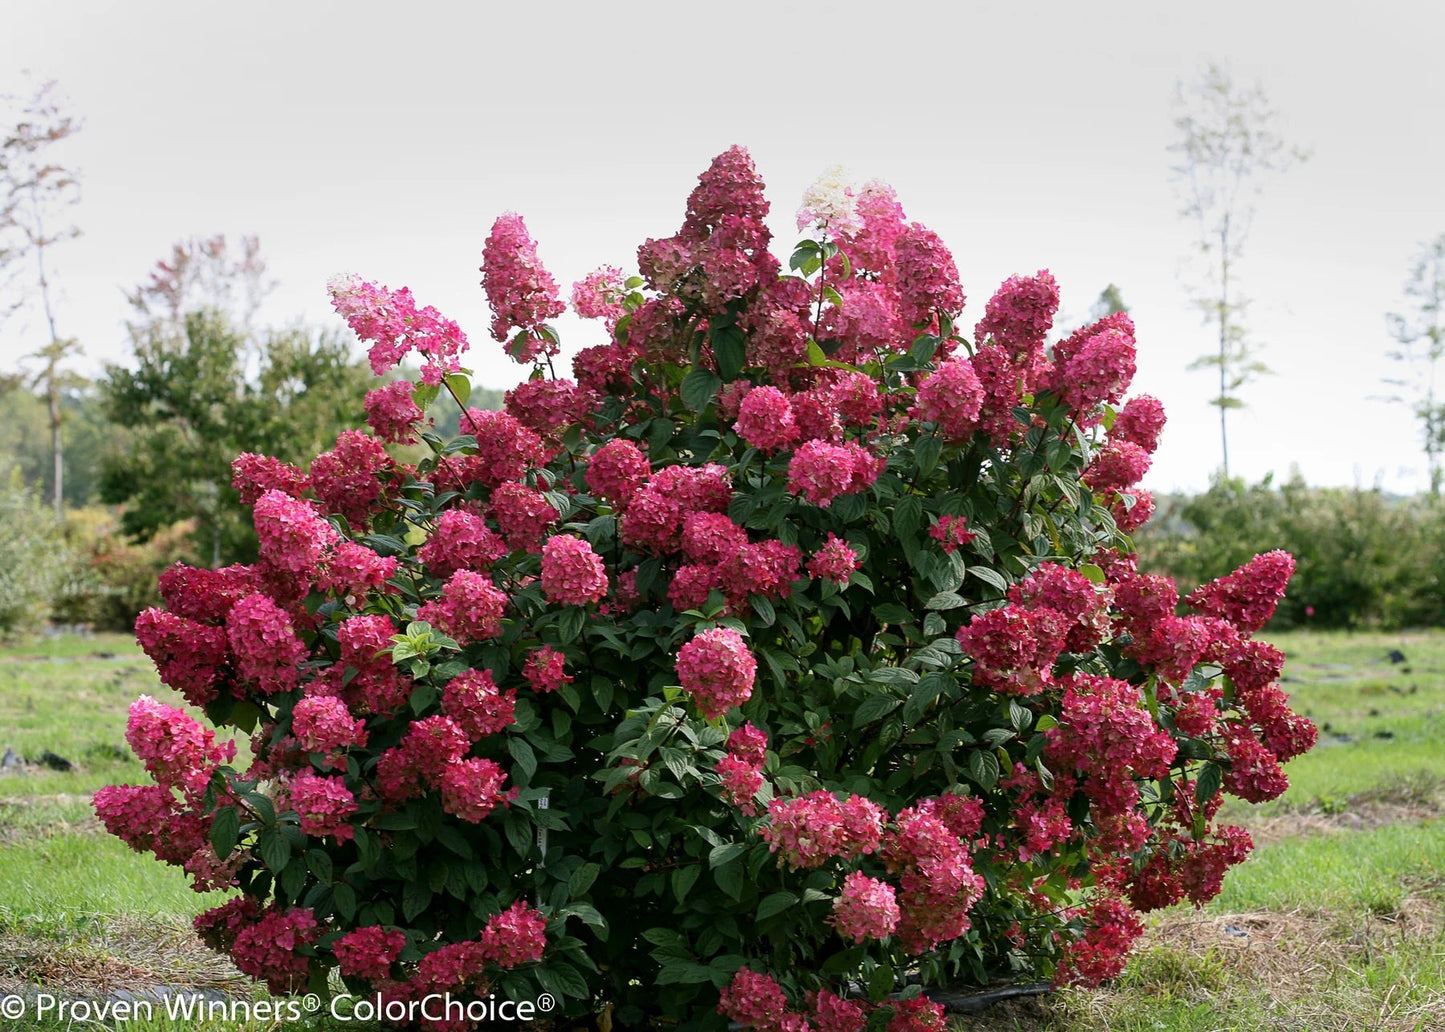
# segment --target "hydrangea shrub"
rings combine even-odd
[[[336,984],[403,1002],[434,992],[522,999],[552,992],[568,1016],[606,1011],[619,1025],[836,1031],[941,1029],[942,1011],[923,991],[1020,977],[1093,982],[1118,974],[1146,910],[1215,896],[1227,868],[1249,854],[1249,835],[1214,821],[1225,793],[1260,802],[1285,790],[1281,762],[1311,747],[1316,734],[1278,687],[1283,655],[1259,639],[1294,565],[1275,552],[1189,594],[1137,568],[1128,534],[1150,515],[1152,500],[1138,487],[1165,418],[1152,397],[1125,398],[1135,367],[1134,325],[1121,313],[1047,344],[1059,294],[1049,272],[1006,281],[969,334],[959,328],[965,298],[950,252],[878,182],[854,190],[833,173],[809,192],[798,225],[810,232],[783,267],[769,251],[768,204],[746,151],[733,147],[699,177],[679,233],[641,245],[636,278],[606,266],[574,286],[572,310],[605,326],[607,340],[576,355],[573,379],[554,375],[560,295],[519,215],[501,217],[484,247],[492,336],[534,372],[498,412],[469,408],[463,331],[408,292],[348,277],[331,285],[336,308],[367,344],[377,374],[417,356],[421,383],[380,386],[365,399],[370,431],[348,430],[304,471],[260,455],[237,457],[234,480],[253,510],[262,553],[254,566],[168,570],[136,633],[164,679],[219,728],[250,734],[249,765],[188,714],[144,698],[132,709],[128,738],[155,784],[102,789],[95,808],[112,833],[235,898],[197,918],[200,935],[277,993]],[[462,405],[461,437],[442,441],[425,414],[442,401]],[[424,441],[431,457],[403,466],[384,444]]]

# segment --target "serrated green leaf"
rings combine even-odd
[[[999,778],[1000,770],[998,759],[994,753],[980,749],[970,753],[968,764],[970,774],[984,791],[991,791]]]
[[[1006,594],[1009,588],[1009,582],[999,573],[987,566],[968,566],[967,574],[997,589],[1002,594]]]
[[[709,867],[715,869],[733,864],[737,860],[746,852],[746,846],[741,843],[727,843],[712,848],[709,853]]]
[[[880,719],[890,713],[900,705],[900,700],[882,693],[871,695],[864,699],[854,712],[853,726],[855,729]]]
[[[273,872],[278,874],[284,870],[290,861],[291,847],[288,839],[275,827],[267,827],[260,830],[257,842],[257,849],[265,865]]]
[[[715,373],[707,369],[695,368],[684,378],[680,391],[683,403],[692,413],[701,413],[706,409],[722,385],[722,379]]]
[[[777,891],[763,898],[756,910],[755,920],[762,921],[781,913],[794,905],[798,902],[798,898],[795,894],[785,891]]]
[[[232,853],[238,843],[239,835],[239,814],[235,806],[228,806],[218,809],[215,813],[210,831],[210,839],[217,856],[224,859]]]

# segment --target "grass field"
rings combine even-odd
[[[1445,1032],[1445,746],[1445,632],[1397,635],[1294,633],[1275,639],[1290,655],[1285,684],[1300,709],[1322,727],[1319,747],[1288,765],[1292,789],[1263,807],[1231,806],[1224,816],[1250,828],[1259,846],[1253,858],[1230,874],[1220,898],[1202,911],[1182,907],[1151,916],[1149,934],[1121,980],[1104,990],[1063,992],[999,1006],[978,1017],[957,1019],[956,1029],[1028,1032],[1327,1032],[1368,1029],[1408,1032]],[[212,987],[254,998],[243,980],[191,939],[190,916],[215,902],[193,894],[183,873],[131,852],[99,827],[90,809],[89,794],[105,784],[144,781],[144,771],[124,745],[125,709],[142,692],[179,705],[128,638],[103,636],[43,639],[0,650],[0,750],[35,759],[47,751],[72,763],[69,772],[29,763],[0,770],[0,991],[89,995],[156,986]],[[260,1030],[286,1027],[276,1022],[172,1021],[160,1017],[123,1023],[132,1032]],[[0,1026],[46,1030],[87,1027],[67,1020],[30,1018]]]

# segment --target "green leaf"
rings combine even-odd
[[[354,889],[347,883],[343,882],[333,886],[333,899],[338,912],[344,920],[350,920],[356,912],[357,901]]]
[[[853,727],[858,728],[884,717],[900,705],[900,700],[882,693],[871,695],[860,704],[854,713]]]
[[[734,899],[740,899],[746,874],[745,866],[741,864],[729,864],[715,869],[712,876],[719,888],[730,897]]]
[[[445,385],[455,396],[460,405],[465,406],[470,397],[471,389],[471,383],[468,377],[459,372],[448,375],[445,379]]]
[[[952,591],[944,591],[936,594],[930,598],[926,604],[926,609],[944,611],[959,608],[967,605],[966,599]]]
[[[510,736],[507,743],[509,752],[522,774],[522,780],[529,784],[535,774],[538,765],[534,751],[529,743],[520,736]]]
[[[330,855],[320,849],[311,849],[306,852],[305,859],[307,869],[323,884],[328,884],[332,881],[333,873],[333,867]]]
[[[684,378],[680,392],[683,402],[692,413],[701,413],[706,409],[723,383],[718,375],[706,369],[695,368]]]
[[[715,869],[732,864],[746,852],[746,846],[741,843],[728,843],[711,848],[709,855],[709,867]]]
[[[969,757],[968,766],[971,775],[984,791],[991,791],[1000,776],[1000,768],[997,756],[992,752],[980,749],[972,752]]]
[[[917,441],[914,451],[919,474],[925,477],[935,469],[942,454],[943,442],[941,438],[935,434],[930,433],[923,436]]]
[[[673,894],[679,904],[684,902],[688,894],[702,873],[702,864],[692,864],[673,870],[671,877],[671,885]]]
[[[735,326],[727,326],[713,331],[711,335],[713,351],[721,379],[726,383],[735,380],[741,375],[746,359],[746,340],[741,330]]]
[[[413,390],[413,403],[424,412],[434,403],[440,392],[440,385],[422,383],[416,385]]]
[[[1195,795],[1196,803],[1202,807],[1217,795],[1222,785],[1222,770],[1218,764],[1211,762],[1207,762],[1200,767],[1195,787]]]
[[[911,623],[913,619],[913,613],[907,608],[897,603],[885,603],[872,608],[873,613],[878,622],[899,625]]]
[[[291,847],[287,838],[275,827],[266,827],[261,830],[257,842],[258,850],[265,865],[272,871],[278,874],[284,870],[290,861]]]
[[[574,999],[586,999],[590,994],[586,980],[574,966],[553,959],[548,961],[546,969],[560,995]]]
[[[777,891],[767,896],[760,902],[756,912],[756,921],[762,921],[781,913],[794,905],[798,902],[798,897],[791,892],[783,891]]]
[[[1007,593],[1009,586],[1008,580],[995,570],[985,566],[968,566],[967,574],[993,587],[1003,594]]]
[[[406,883],[403,890],[402,909],[405,920],[410,921],[425,910],[430,905],[433,894],[432,890],[423,883],[414,880]]]
[[[919,680],[919,676],[915,671],[900,667],[880,666],[867,673],[868,681],[907,688],[917,684]]]
[[[574,871],[569,880],[569,894],[575,899],[586,894],[588,890],[593,885],[601,871],[601,866],[595,863],[584,863]]]
[[[576,641],[580,636],[585,625],[587,617],[587,611],[581,606],[568,606],[560,612],[558,620],[558,634],[563,644],[569,644]]]
[[[226,806],[216,811],[210,832],[210,840],[218,857],[223,859],[229,856],[236,847],[239,837],[239,815],[235,806]]]

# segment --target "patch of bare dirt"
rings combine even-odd
[[[1265,846],[1291,839],[1350,831],[1366,831],[1396,824],[1416,824],[1442,816],[1442,809],[1438,803],[1376,801],[1354,797],[1344,808],[1328,810],[1316,809],[1287,812],[1268,817],[1250,816],[1245,821],[1256,846]]]

